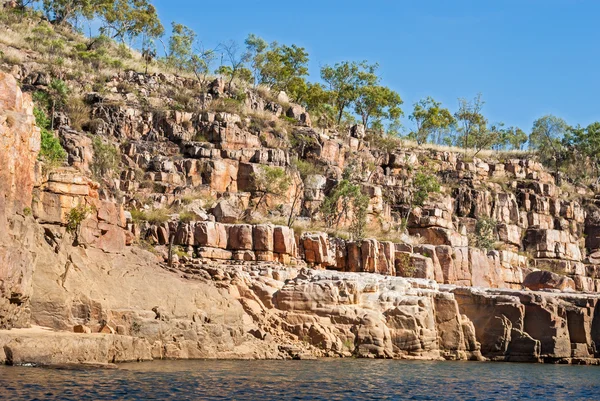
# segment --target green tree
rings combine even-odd
[[[462,135],[462,145],[465,150],[471,146],[475,142],[477,137],[484,137],[487,130],[487,120],[481,112],[482,107],[484,103],[479,93],[472,102],[465,99],[459,99],[459,109],[455,114],[456,120],[460,123],[459,134]]]
[[[406,206],[406,208],[403,220],[403,225],[402,229],[405,230],[409,219],[415,207],[422,207],[428,199],[431,193],[439,193],[441,188],[438,180],[436,176],[427,172],[423,167],[416,172],[412,178],[412,182],[404,185],[405,191],[402,192],[403,202]]]
[[[396,120],[401,117],[403,113],[400,107],[403,102],[399,94],[392,90],[386,87],[378,85],[366,85],[357,89],[357,96],[355,103],[355,111],[362,119],[362,123],[367,129],[369,126],[369,120],[372,118],[378,121],[384,120]]]
[[[306,88],[305,83],[303,78],[308,75],[308,54],[304,48],[294,45],[289,46],[285,45],[278,45],[277,42],[272,42],[267,51],[259,54],[255,57],[260,83],[279,91],[285,91],[289,95],[296,100]]]
[[[114,172],[118,169],[119,157],[120,157],[119,150],[114,146],[109,143],[105,143],[100,137],[96,136],[93,140],[92,143],[94,154],[92,162],[90,166],[91,170],[95,177],[99,179],[111,177]]]
[[[260,70],[261,66],[264,62],[265,52],[268,47],[268,43],[263,39],[251,33],[248,36],[245,41],[246,48],[247,52],[247,58],[249,59],[254,83],[255,85],[260,83]]]
[[[430,137],[432,141],[441,144],[443,134],[447,132],[456,124],[456,120],[449,110],[441,107],[441,103],[436,101],[430,96],[415,103],[413,111],[409,118],[416,123],[416,130],[408,135],[420,145],[426,142]]]
[[[255,205],[254,210],[258,209],[268,195],[275,196],[283,196],[291,184],[291,177],[286,172],[286,170],[280,167],[261,165],[256,173],[252,173],[252,177],[256,191],[260,193],[260,196]]]
[[[524,131],[517,127],[510,127],[505,131],[504,138],[505,143],[512,149],[517,150],[522,150],[523,146],[524,146],[528,139],[527,135]]]
[[[340,124],[346,108],[355,102],[359,95],[360,89],[368,85],[375,85],[378,79],[375,72],[378,67],[378,64],[369,65],[367,61],[357,62],[344,61],[333,66],[325,66],[321,68],[321,77],[329,87],[332,95],[333,105],[335,107],[337,115],[337,123]]]
[[[48,91],[50,103],[50,129],[53,130],[54,128],[54,118],[57,110],[63,110],[67,102],[69,91],[69,89],[64,81],[57,79],[53,79],[48,87]]]
[[[181,71],[186,71],[191,69],[191,61],[193,54],[193,45],[196,39],[196,35],[194,31],[186,26],[172,21],[172,33],[169,39],[169,43],[168,50],[166,50],[166,60],[169,65]]]
[[[42,6],[47,18],[55,24],[62,24],[76,19],[82,17],[89,19],[94,18],[105,0],[43,0]]]
[[[563,139],[569,131],[569,125],[562,119],[552,115],[546,115],[534,121],[532,131],[529,137],[529,147],[536,150],[542,163],[549,165],[553,165],[555,172],[555,181],[557,185],[560,185],[559,167],[566,160],[563,143]]]
[[[579,126],[570,128],[564,138],[562,142],[567,147],[566,152],[570,160],[577,168],[579,175],[585,170],[585,163],[590,167],[597,181],[600,176],[600,122],[594,122],[584,128]]]
[[[36,120],[36,124],[40,129],[41,139],[41,143],[39,155],[39,158],[45,162],[47,166],[51,169],[63,163],[67,157],[67,153],[62,147],[59,140],[54,135],[51,130],[51,123],[45,112],[38,105],[34,109],[34,115]]]
[[[359,239],[363,238],[366,225],[367,211],[369,199],[361,190],[360,184],[354,183],[347,178],[344,178],[336,185],[325,199],[321,207],[324,218],[327,223],[328,227],[334,227],[338,228],[343,219],[351,218],[350,225],[350,230],[354,239]]]
[[[116,0],[112,1],[103,1],[98,8],[97,11],[102,22],[101,33],[113,39],[125,40],[125,38],[136,38],[142,35],[152,38],[160,37],[164,32],[164,28],[161,23],[155,8],[148,0]]]
[[[209,49],[207,50],[200,46],[191,57],[190,62],[190,66],[199,83],[203,87],[207,84],[208,76],[212,64],[216,58],[216,54],[214,50]]]

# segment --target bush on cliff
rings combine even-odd
[[[55,137],[53,133],[49,130],[50,122],[48,118],[42,109],[37,107],[33,109],[36,120],[36,125],[40,128],[41,136],[41,142],[39,158],[46,163],[47,167],[51,169],[58,166],[64,162],[67,156],[66,152],[62,147],[58,138]]]

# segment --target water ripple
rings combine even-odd
[[[0,399],[23,400],[254,400],[264,401],[288,399],[293,400],[542,400],[581,400],[600,399],[600,368],[581,366],[462,362],[429,362],[349,359],[345,360],[294,361],[171,361],[121,365],[119,370],[54,370],[19,367],[0,367]]]

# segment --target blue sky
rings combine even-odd
[[[174,20],[194,29],[205,46],[211,47],[232,38],[242,44],[248,33],[254,33],[269,41],[302,46],[309,52],[311,79],[318,80],[320,66],[344,60],[366,60],[379,63],[384,84],[399,92],[403,99],[405,114],[410,114],[414,102],[425,96],[432,96],[455,112],[458,97],[472,98],[480,91],[485,101],[484,112],[491,123],[502,121],[529,131],[535,119],[545,114],[554,114],[563,118],[571,125],[585,125],[600,119],[600,106],[597,100],[600,95],[600,28],[598,24],[600,0],[508,0],[354,1],[306,0],[302,2],[242,1],[154,0],[159,14],[166,27]]]

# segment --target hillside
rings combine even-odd
[[[155,63],[147,73],[141,55],[109,41],[87,50],[85,37],[31,16],[18,21],[2,17],[0,45],[0,129],[2,144],[0,182],[0,220],[7,228],[0,238],[2,293],[0,324],[5,330],[0,335],[7,363],[108,362],[143,359],[220,357],[233,358],[301,358],[319,356],[472,359],[597,363],[599,355],[595,345],[600,339],[600,313],[596,308],[600,286],[600,219],[593,187],[543,164],[544,158],[533,152],[466,149],[416,143],[354,124],[328,124],[282,92],[218,76],[203,82],[192,75],[177,75]],[[31,324],[60,332],[29,332]]]

